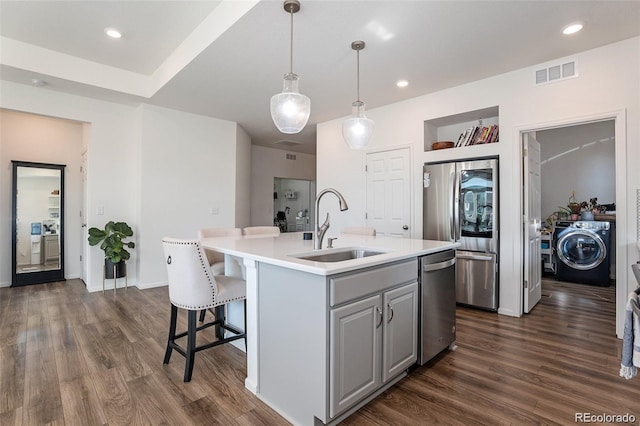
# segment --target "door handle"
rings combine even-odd
[[[88,225],[86,223],[82,223],[81,226],[83,228],[84,228]]]
[[[427,264],[423,265],[423,271],[425,272],[429,272],[444,269],[448,267],[453,266],[455,263],[455,258],[453,258],[446,261],[433,264]]]
[[[456,257],[459,259],[477,260],[482,261],[489,261],[493,260],[493,257],[489,256],[473,255],[457,255]]]
[[[409,229],[408,225],[405,225],[401,228],[404,230],[408,230]]]

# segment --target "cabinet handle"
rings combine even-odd
[[[393,309],[391,305],[392,304],[387,304],[388,310],[389,308],[390,315],[389,320],[388,318],[387,323],[391,322],[392,318],[393,320],[394,313]]]
[[[383,319],[383,314],[379,307],[376,306],[376,310],[379,316],[379,321],[377,325],[376,324],[376,329],[380,327],[382,325]]]

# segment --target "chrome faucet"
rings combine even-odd
[[[326,218],[324,222],[320,227],[319,222],[319,203],[321,198],[327,193],[332,193],[338,197],[340,204],[340,210],[344,211],[348,209],[347,203],[343,196],[336,190],[331,188],[327,188],[320,192],[316,198],[315,207],[315,227],[316,237],[314,241],[314,249],[318,250],[322,248],[322,241],[326,232],[330,226],[329,219],[329,213],[327,213]]]

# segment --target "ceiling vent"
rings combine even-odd
[[[290,147],[298,145],[302,144],[301,143],[301,142],[290,140],[280,140],[272,143],[275,145]]]
[[[576,77],[578,76],[577,67],[577,62],[574,60],[568,62],[553,64],[544,68],[540,68],[535,71],[535,85],[538,85]]]

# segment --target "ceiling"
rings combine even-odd
[[[269,111],[269,98],[282,90],[282,78],[289,68],[290,17],[280,0],[64,1],[0,1],[0,79],[31,85],[34,78],[47,83],[41,88],[124,103],[146,103],[238,122],[250,135],[252,143],[299,152],[315,153],[316,123],[349,115],[356,96],[356,53],[350,48],[353,40],[364,40],[367,46],[360,53],[360,97],[370,109],[547,61],[640,35],[640,0],[626,1],[507,1],[301,0],[301,11],[294,15],[293,71],[300,76],[300,92],[311,98],[311,117],[305,129],[297,135],[281,135],[272,123]],[[562,35],[561,28],[578,20],[585,28],[572,36]],[[103,32],[106,27],[116,27],[124,36],[118,40],[109,39]],[[394,84],[399,78],[409,80],[409,86],[401,89]]]

